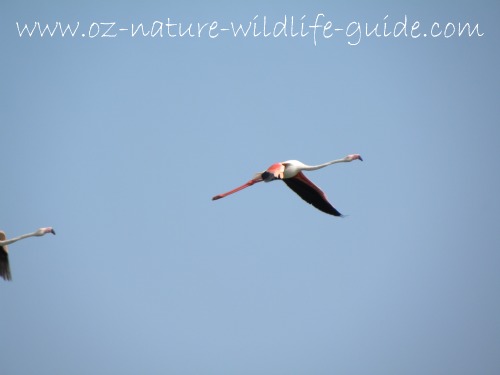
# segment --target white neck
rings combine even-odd
[[[338,159],[321,164],[320,165],[310,166],[304,164],[303,168],[302,166],[301,169],[303,170],[310,171],[320,169],[333,164],[343,162],[347,162],[352,161],[346,158],[341,158],[343,159]]]
[[[34,233],[25,234],[8,240],[0,241],[0,246],[5,246],[15,242],[29,237],[36,236],[37,232],[32,232]]]

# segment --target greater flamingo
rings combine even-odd
[[[256,174],[255,177],[243,185],[225,193],[214,196],[211,200],[217,200],[241,190],[261,181],[268,182],[278,179],[282,180],[296,193],[304,200],[321,211],[336,216],[342,216],[342,214],[331,205],[323,191],[306,177],[302,172],[316,170],[337,163],[346,162],[350,162],[354,160],[358,160],[363,161],[362,157],[358,154],[352,154],[340,159],[334,160],[323,164],[312,166],[308,166],[297,160],[291,160],[274,164],[269,167],[266,171]]]
[[[26,238],[34,236],[42,236],[48,233],[51,233],[55,235],[55,231],[50,226],[45,228],[41,228],[34,232],[26,234],[7,240],[4,232],[0,230],[0,275],[3,279],[8,280],[12,280],[9,263],[8,252],[7,245]]]

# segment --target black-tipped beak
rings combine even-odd
[[[51,233],[54,235],[56,235],[55,231],[52,229],[51,228]]]
[[[359,155],[359,160],[362,161],[363,161],[362,157],[360,156]]]

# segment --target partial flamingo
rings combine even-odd
[[[9,262],[8,253],[8,249],[7,245],[11,244],[15,242],[29,237],[36,236],[42,236],[48,233],[51,233],[55,235],[55,231],[50,226],[45,228],[41,228],[34,232],[26,234],[7,240],[4,232],[0,230],[0,276],[5,280],[12,280]]]
[[[323,191],[305,176],[301,171],[310,171],[320,169],[336,163],[346,162],[350,162],[354,160],[358,160],[363,161],[362,157],[358,154],[350,154],[343,158],[327,162],[323,164],[312,166],[307,165],[297,160],[291,160],[274,164],[269,167],[266,171],[256,174],[255,177],[243,185],[236,188],[228,192],[214,196],[211,200],[217,200],[239,191],[261,181],[268,182],[278,179],[282,180],[296,193],[304,200],[321,211],[336,216],[342,216],[342,214],[331,205]]]

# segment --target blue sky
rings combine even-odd
[[[0,205],[0,227],[10,237],[52,225],[58,236],[29,239],[9,246],[13,283],[1,283],[1,364],[6,374],[389,374],[497,374],[500,369],[500,253],[500,229],[497,215],[500,205],[499,56],[498,5],[486,1],[460,5],[450,2],[426,5],[363,2],[227,3],[110,2],[69,5],[24,1],[0,5],[0,37],[3,46],[0,99],[2,182]],[[292,16],[312,23],[320,12],[339,29],[355,22],[393,26],[407,15],[409,28],[417,20],[426,34],[434,22],[478,24],[482,37],[363,37],[355,47],[345,32],[336,32],[332,38],[290,38],[236,37],[221,31],[219,37],[133,37],[119,31],[115,38],[87,37],[91,23],[115,23],[115,28],[159,21],[230,24],[266,18],[274,24]],[[332,166],[307,175],[323,189],[337,209],[348,216],[339,220],[308,206],[281,182],[256,185],[215,203],[210,197],[238,186],[273,163],[292,159],[315,165],[358,152],[366,161]],[[16,23],[80,23],[76,37],[19,37]]]

